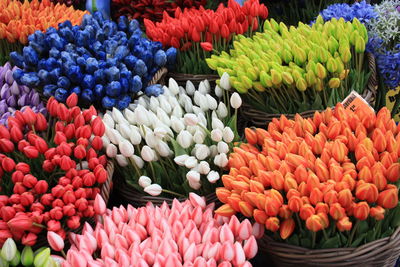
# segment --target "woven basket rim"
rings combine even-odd
[[[184,81],[191,80],[206,80],[206,79],[210,81],[211,79],[211,81],[219,79],[219,76],[215,74],[189,74],[173,72],[171,72],[167,75],[170,77],[175,79],[176,80],[186,80]]]

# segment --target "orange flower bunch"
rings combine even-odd
[[[23,2],[16,0],[0,0],[0,39],[7,39],[8,42],[13,43],[18,41],[22,44],[26,44],[28,36],[37,30],[44,31],[50,27],[58,28],[58,24],[67,20],[71,21],[72,25],[77,25],[81,23],[83,15],[89,13],[85,11],[76,10],[72,7],[68,7],[65,5],[55,4],[47,0],[40,1],[36,0],[30,1],[26,0]]]
[[[372,222],[375,224],[382,220],[398,206],[398,188],[395,183],[400,179],[400,129],[391,118],[388,109],[384,108],[377,113],[354,112],[344,109],[343,104],[337,104],[334,110],[329,108],[323,112],[315,112],[314,118],[303,118],[298,114],[293,121],[283,115],[269,124],[267,130],[247,128],[244,133],[248,143],[243,143],[230,154],[229,162],[230,172],[222,177],[224,186],[216,191],[218,198],[225,204],[216,211],[217,214],[229,216],[239,212],[248,217],[253,217],[259,224],[264,224],[267,230],[280,233],[280,239],[289,239],[297,227],[299,233],[306,228],[315,241],[315,233],[324,231],[324,239],[328,240],[330,235],[341,233],[346,238],[348,245],[352,243],[356,229],[359,224]]]

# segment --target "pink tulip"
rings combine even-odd
[[[236,216],[232,216],[230,219],[229,224],[229,226],[231,230],[234,235],[238,235],[239,232],[240,222],[237,218]]]
[[[128,242],[129,243],[131,244],[137,242],[138,244],[142,241],[141,240],[138,234],[132,229],[127,229],[129,230],[126,230],[125,236]]]
[[[199,206],[203,209],[207,208],[206,207],[206,203],[204,198],[194,193],[189,193],[189,199],[192,205],[195,207]]]
[[[85,233],[93,234],[94,232],[93,228],[91,226],[88,222],[85,222],[82,230],[82,234],[87,234]]]
[[[146,231],[145,227],[139,224],[136,224],[134,229],[135,229],[136,232],[139,236],[141,240],[142,240],[146,239],[147,235],[147,231]]]
[[[101,251],[101,258],[106,259],[106,257],[108,257],[112,259],[113,257],[114,259],[115,254],[115,250],[113,246],[109,243],[105,243],[102,248]]]
[[[215,259],[213,258],[211,258],[207,261],[206,266],[209,267],[217,267],[217,263]]]
[[[95,237],[91,234],[88,233],[88,231],[85,235],[84,233],[84,237],[83,239],[85,243],[86,243],[88,248],[89,248],[91,252],[92,254],[95,250],[96,252],[97,246],[97,242]]]
[[[249,239],[252,234],[252,226],[249,220],[245,219],[242,223],[240,223],[237,234],[240,240],[245,240]]]
[[[243,249],[239,242],[235,242],[234,247],[234,255],[233,264],[238,266],[242,264],[246,261],[245,254]]]
[[[68,261],[64,261],[61,266],[64,267],[73,267]]]
[[[150,249],[146,249],[148,250],[145,250],[143,254],[142,253],[144,260],[149,264],[147,265],[152,266],[154,264],[155,256],[154,252]]]
[[[93,207],[96,214],[101,215],[105,214],[106,210],[106,204],[104,200],[101,196],[100,194],[97,194],[95,198],[94,205]]]
[[[233,260],[234,256],[234,247],[232,242],[227,241],[223,243],[220,253],[222,260],[227,261],[229,262]]]
[[[139,267],[147,267],[149,266],[147,262],[142,258],[141,257],[138,261],[136,266]]]
[[[208,222],[212,220],[213,220],[213,211],[209,209],[208,209],[203,213],[202,218],[203,222]]]
[[[185,262],[189,261],[190,262],[194,262],[195,259],[197,255],[196,248],[196,247],[195,243],[192,243],[185,251],[184,256],[183,258]]]
[[[58,251],[62,251],[64,247],[64,241],[62,237],[56,233],[51,231],[48,231],[47,234],[47,239],[50,246],[53,250]]]
[[[220,267],[232,267],[232,264],[228,261],[224,261],[222,262],[217,266]]]
[[[106,257],[105,260],[105,266],[110,267],[117,267],[119,266],[117,262],[115,262],[112,258],[108,257]]]
[[[241,267],[252,267],[252,264],[249,262],[247,261],[240,266]]]
[[[99,262],[92,260],[86,264],[88,265],[86,266],[91,267],[101,267],[104,266],[99,263]]]
[[[254,236],[251,236],[245,243],[243,247],[244,252],[247,259],[252,259],[257,253],[258,249],[257,242]]]
[[[197,228],[195,228],[190,232],[189,236],[189,240],[191,243],[195,242],[193,243],[199,244],[201,241],[201,235]]]
[[[147,210],[145,209],[139,209],[136,219],[136,221],[142,225],[146,225],[147,223],[148,217]]]
[[[83,256],[78,252],[74,251],[70,252],[69,250],[68,254],[72,253],[71,254],[71,260],[68,262],[70,262],[72,266],[77,267],[86,267],[87,265],[87,261],[84,256]]]
[[[203,221],[203,216],[202,216],[203,214],[202,210],[200,206],[199,206],[195,208],[191,214],[191,219],[193,220],[197,227],[199,227]]]
[[[104,229],[100,229],[95,236],[97,241],[97,243],[100,249],[101,248],[102,248],[104,244],[109,242],[108,236]]]
[[[206,258],[211,259],[219,260],[219,256],[221,247],[221,244],[219,243],[213,243],[215,244],[211,245],[207,253]]]
[[[185,261],[183,265],[183,267],[192,267],[195,265],[191,262],[187,261]]]
[[[221,227],[220,234],[220,240],[222,243],[226,241],[233,243],[234,241],[234,236],[231,230],[227,224],[225,224]]]
[[[124,220],[124,219],[120,212],[120,209],[116,207],[113,207],[112,212],[112,219],[116,225],[117,225]]]
[[[264,235],[265,227],[264,225],[258,223],[254,223],[252,233],[255,237],[257,239],[259,239]]]
[[[178,201],[180,200],[174,199],[172,203],[172,207],[171,211],[175,210],[179,211],[177,212],[180,213],[182,209],[182,203],[180,202]]]
[[[194,267],[203,267],[207,265],[205,264],[207,264],[205,259],[202,257],[197,257],[194,262]]]

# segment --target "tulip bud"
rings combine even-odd
[[[64,247],[64,241],[62,237],[56,233],[51,231],[48,231],[47,234],[47,239],[51,248],[56,251],[62,251]]]
[[[340,86],[340,82],[339,78],[331,78],[328,83],[329,87],[333,89],[336,88],[338,88]]]
[[[379,205],[386,209],[392,209],[396,207],[398,203],[398,189],[388,189],[379,193],[379,195],[377,201],[378,205]]]
[[[45,248],[34,257],[34,266],[46,266],[48,265],[44,265],[50,256],[50,248]]]
[[[275,232],[279,230],[280,226],[280,222],[278,218],[276,217],[270,217],[265,221],[265,225],[266,229],[272,232]]]
[[[144,188],[151,185],[152,182],[150,178],[146,176],[141,176],[138,181],[139,185],[143,188]]]
[[[34,254],[32,248],[29,246],[25,246],[23,250],[22,249],[21,257],[21,261],[22,265],[27,266],[31,266],[33,263],[34,258]]]
[[[10,261],[15,257],[17,250],[16,244],[12,238],[8,238],[4,243],[2,248],[1,251],[1,257],[7,261],[9,262]]]
[[[293,233],[295,227],[295,223],[293,219],[294,218],[290,218],[283,221],[280,226],[280,234],[281,238],[285,240],[286,239]]]
[[[363,202],[356,203],[353,209],[353,213],[354,217],[358,219],[359,220],[366,220],[368,217],[370,210],[370,208],[367,202],[361,201]]]
[[[282,74],[278,71],[274,69],[271,69],[271,75],[272,83],[277,86],[279,86],[282,82]]]
[[[322,226],[320,217],[317,215],[311,215],[306,221],[306,225],[307,229],[308,229],[313,232],[317,232],[321,230],[322,230]]]
[[[370,210],[370,216],[376,219],[377,220],[382,220],[384,219],[385,209],[380,206],[375,206],[377,207],[372,207]]]
[[[355,41],[355,49],[356,53],[363,53],[365,52],[366,44],[365,40],[360,36],[359,35],[354,38],[356,38]]]
[[[156,184],[152,184],[144,188],[144,191],[149,194],[153,196],[157,196],[161,194],[162,192],[162,187],[160,185]]]
[[[343,232],[344,231],[350,231],[352,227],[352,223],[349,219],[349,217],[343,217],[343,218],[336,222],[336,225],[339,231]]]

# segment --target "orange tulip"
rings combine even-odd
[[[295,227],[295,223],[293,219],[291,218],[287,219],[286,219],[281,223],[280,228],[280,234],[281,238],[285,240],[286,239],[293,233]]]
[[[382,152],[379,156],[380,156],[380,161],[385,168],[387,169],[392,165],[394,161],[391,154],[389,152],[385,151],[386,152]],[[397,156],[396,154],[396,158],[397,160]]]
[[[353,216],[359,220],[366,220],[368,217],[370,210],[370,208],[367,202],[363,201],[362,202],[356,203],[353,209]]]
[[[333,190],[331,190],[327,191],[324,195],[324,202],[331,206],[333,204],[338,202],[337,193],[337,192]]]
[[[266,229],[272,232],[277,232],[280,227],[280,222],[278,218],[276,217],[270,217],[265,221],[265,225]]]
[[[309,217],[308,217],[306,221],[306,226],[310,231],[317,232],[321,230],[322,230],[321,218],[317,215],[313,215]]]
[[[229,217],[235,214],[236,213],[234,209],[228,204],[225,204],[223,205],[215,211],[215,213],[222,216]]]
[[[385,209],[380,206],[375,206],[377,207],[372,207],[370,210],[370,216],[376,219],[377,220],[382,220],[384,219]]]
[[[245,194],[241,195],[243,200],[249,203],[254,207],[257,207],[258,200],[257,196],[260,194],[253,192],[243,192],[245,191],[241,192]]]
[[[340,121],[337,121],[337,120],[330,123],[329,124],[327,131],[327,137],[332,140],[333,140],[340,134],[341,128]]]
[[[300,209],[300,215],[301,219],[305,220],[303,221],[308,220],[306,219],[310,217],[310,216],[315,214],[315,209],[309,204],[304,204]]]
[[[382,152],[386,150],[386,146],[387,144],[385,136],[383,132],[378,128],[376,128],[373,133],[372,135],[373,143],[374,148],[377,149],[378,152]]]
[[[239,209],[242,214],[247,217],[252,217],[253,215],[253,211],[254,209],[250,203],[244,201],[240,201],[239,204]]]
[[[323,213],[328,214],[329,212],[329,206],[325,203],[319,202],[321,203],[317,203],[315,207],[315,211],[318,215],[318,213]]]
[[[249,191],[250,187],[249,184],[243,181],[232,181],[231,184],[232,188],[235,189],[242,191],[244,190],[245,191]]]
[[[348,189],[342,189],[338,194],[338,202],[341,206],[345,208],[350,206],[352,204],[353,196],[350,190]]]
[[[349,219],[349,217],[343,217],[343,218],[336,222],[336,225],[339,231],[344,232],[342,231],[347,231],[351,230],[352,226],[352,222]]]
[[[264,188],[263,184],[254,180],[250,180],[250,184],[249,187],[251,192],[259,193],[263,193],[264,192]]]
[[[292,216],[292,212],[289,208],[288,205],[282,205],[280,208],[279,213],[279,217],[284,218],[282,219],[287,219],[291,217]]]
[[[310,199],[311,204],[315,205],[319,202],[322,202],[323,200],[323,196],[324,196],[320,189],[316,187],[314,187],[311,191],[309,199]]]
[[[331,217],[335,220],[339,220],[344,217],[345,217],[346,214],[344,209],[339,203],[335,203],[330,206],[330,210],[329,213]]]
[[[387,181],[382,172],[379,171],[375,173],[374,174],[372,177],[372,183],[375,184],[379,191],[380,191],[384,190],[387,184]]]
[[[311,192],[313,188],[319,188],[320,186],[320,180],[317,176],[317,175],[310,171],[307,180],[307,189],[310,193]]]
[[[267,197],[265,203],[265,208],[264,206],[265,211],[268,216],[274,216],[278,215],[281,204],[276,200],[270,197]]]
[[[294,168],[295,168],[300,165],[304,165],[305,166],[307,165],[307,161],[302,156],[291,153],[288,153],[285,158],[285,159],[289,165],[290,166]]]
[[[379,205],[386,209],[390,209],[395,208],[398,204],[399,200],[398,199],[398,190],[397,188],[395,189],[387,189],[379,193],[377,202],[378,204]]]
[[[271,180],[271,184],[272,188],[276,189],[277,190],[282,190],[284,185],[284,179],[282,173],[279,173],[281,172],[274,170],[276,171],[273,171],[274,176],[273,177]]]
[[[227,203],[227,199],[230,195],[231,197],[231,191],[223,187],[220,187],[216,189],[216,194],[219,200],[223,203]]]
[[[308,174],[306,169],[303,165],[299,165],[294,172],[295,178],[298,184],[302,182],[306,182],[308,177]]]
[[[221,178],[222,181],[225,188],[229,189],[227,190],[231,190],[233,189],[232,184],[235,180],[236,179],[232,176],[228,175],[223,175]]]
[[[292,168],[285,162],[287,161],[282,161],[282,162],[278,170],[283,176],[286,176],[288,174],[294,177],[294,175],[292,173]]]
[[[284,188],[285,192],[287,192],[291,189],[297,189],[298,187],[296,180],[292,177],[294,177],[293,174],[289,173],[287,173],[287,175],[285,177],[284,184]]]
[[[319,180],[323,182],[328,180],[329,178],[329,172],[326,165],[321,159],[317,158],[316,162],[315,160],[315,165],[316,175],[318,176]]]
[[[288,206],[291,211],[295,212],[299,212],[301,208],[303,205],[303,203],[300,197],[296,196],[292,196],[288,201]]]
[[[393,183],[397,182],[400,178],[400,163],[396,162],[396,163],[391,164],[387,170],[387,176],[386,176],[389,181]]]
[[[316,111],[314,114],[313,119],[314,125],[318,128],[322,121],[322,116],[320,112]]]
[[[308,188],[309,188],[308,184],[304,183],[306,182],[301,182],[298,187],[298,191],[299,191],[301,196],[309,196],[310,192]]]
[[[350,190],[352,191],[354,188],[356,184],[355,180],[348,174],[344,174],[342,181],[343,182],[347,183],[347,186],[348,184]]]
[[[370,168],[366,166],[364,166],[360,171],[358,175],[358,178],[368,183],[372,181],[372,174]]]
[[[348,149],[345,144],[337,140],[335,140],[332,147],[331,152],[332,155],[335,160],[339,162],[343,162],[345,159],[348,153]]]
[[[257,144],[257,135],[255,130],[250,128],[245,128],[245,137],[248,143],[253,145],[256,144]]]
[[[258,174],[258,181],[262,183],[264,187],[269,187],[271,184],[271,180],[272,180],[274,175],[273,172],[269,171],[260,171]]]
[[[356,186],[356,197],[360,200],[364,200],[368,202],[369,203],[373,203],[377,200],[378,196],[378,191],[377,187],[373,184],[369,183],[362,183]]]
[[[257,141],[258,145],[262,145],[264,144],[264,140],[267,139],[272,139],[272,138],[268,131],[265,130],[260,128],[256,128]]]
[[[245,166],[243,166],[239,168],[239,174],[243,177],[239,179],[243,180],[241,181],[249,182],[249,178],[253,176],[253,173],[251,169]],[[238,174],[237,176],[239,176]]]
[[[264,224],[266,221],[268,217],[265,212],[265,211],[257,209],[254,209],[253,212],[253,216],[256,222],[260,224]]]
[[[343,176],[343,171],[342,167],[336,165],[332,165],[332,163],[329,167],[329,172],[331,179],[332,179],[337,182],[340,182],[342,180]]]

